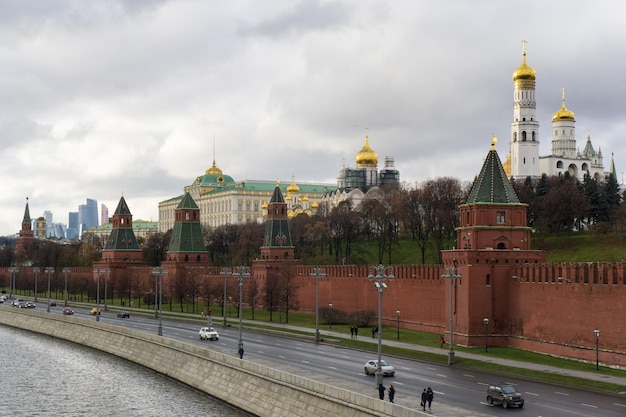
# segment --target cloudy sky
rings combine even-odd
[[[368,128],[371,147],[379,154],[379,168],[387,156],[393,156],[402,180],[411,183],[441,176],[470,180],[479,171],[493,134],[501,138],[496,146],[502,160],[506,158],[513,112],[512,72],[521,64],[522,40],[527,40],[527,63],[537,71],[537,115],[540,125],[541,156],[550,152],[550,117],[561,105],[561,89],[565,87],[567,107],[576,113],[578,147],[582,149],[589,131],[595,148],[601,147],[607,169],[613,152],[618,173],[626,169],[626,82],[626,5],[623,1],[537,0],[515,2],[496,0],[369,0],[337,1],[313,0],[98,0],[0,0],[0,207],[0,236],[18,232],[28,196],[32,218],[52,210],[55,222],[68,223],[68,214],[90,197],[114,210],[123,194],[135,219],[158,220],[158,202],[178,195],[216,160],[217,166],[236,180],[270,180],[335,183],[341,165],[352,166]]]

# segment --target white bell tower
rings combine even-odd
[[[539,125],[536,119],[535,84],[536,76],[536,71],[526,63],[526,51],[525,47],[526,41],[522,41],[523,47],[523,63],[513,72],[514,90],[514,100],[513,104],[514,118],[511,128],[510,154],[511,158],[511,178],[524,180],[527,176],[536,177],[540,176],[539,163],[539,142],[538,133]]]

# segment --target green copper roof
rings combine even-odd
[[[195,220],[180,220],[178,216],[173,228],[169,246],[168,253],[183,252],[183,253],[206,252],[200,221],[200,216],[198,215]],[[185,211],[183,212],[194,211],[200,211],[194,200],[187,191],[176,209],[176,212]]]
[[[282,193],[278,184],[276,184],[271,198],[269,204],[276,203],[285,203],[285,201]]]
[[[118,228],[112,230],[106,242],[104,250],[109,251],[113,250],[116,251],[139,251],[141,250],[139,246],[134,233],[131,228]]]
[[[186,192],[183,197],[180,203],[178,204],[177,209],[195,210],[199,210],[199,208],[191,196],[188,192]]]
[[[125,201],[124,197],[122,196],[114,213],[114,215],[131,215],[131,213],[126,202]]]
[[[498,155],[493,144],[487,155],[480,173],[475,180],[466,203],[467,204],[489,203],[496,204],[521,204],[511,184],[505,173]]]

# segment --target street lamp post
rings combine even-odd
[[[64,282],[64,306],[67,306],[68,304],[68,297],[67,288],[68,274],[71,270],[70,268],[66,267],[62,269],[62,271],[64,274],[65,279]]]
[[[461,275],[457,273],[456,267],[450,267],[446,268],[444,273],[441,278],[450,280],[450,293],[449,308],[450,336],[448,358],[448,366],[454,364],[453,334],[453,299],[454,279],[460,279]]]
[[[315,292],[315,343],[320,343],[319,318],[319,276],[326,276],[322,269],[318,267],[312,269],[310,276],[315,276],[316,281]]]
[[[599,338],[600,330],[597,328],[595,328],[594,333],[595,333],[596,341],[596,370],[599,370]]]
[[[41,271],[39,267],[34,267],[33,270],[35,276],[34,289],[35,294],[34,295],[34,301],[37,302],[38,300],[38,292],[37,288],[38,280],[38,273]]]
[[[489,319],[485,317],[483,320],[483,321],[485,328],[485,352],[488,352],[488,331]]]
[[[383,383],[383,378],[381,362],[382,360],[381,356],[382,352],[382,298],[384,291],[387,287],[385,280],[392,280],[395,278],[392,274],[392,267],[388,266],[379,265],[377,266],[370,266],[370,273],[367,278],[370,280],[374,280],[374,285],[378,293],[379,302],[378,315],[378,339],[377,362],[377,367],[375,375],[375,382],[377,388]]]
[[[397,322],[397,340],[399,340],[400,332],[399,332],[400,314],[400,310],[396,310]]]
[[[159,316],[158,330],[157,332],[159,336],[162,336],[162,279],[163,275],[167,275],[167,271],[165,271],[163,267],[159,266],[153,268],[153,273],[158,280],[158,292],[159,296],[158,301],[158,318]]]
[[[100,322],[100,298],[99,294],[100,288],[99,284],[100,280],[100,276],[103,270],[104,269],[99,269],[97,268],[92,271],[96,274],[97,274],[97,303],[96,312],[95,317],[96,315],[96,321]]]
[[[11,278],[11,290],[10,288],[11,293],[10,295],[12,300],[13,298],[14,292],[16,291],[15,274],[20,271],[19,270],[17,267],[9,267],[8,270],[10,274]]]
[[[238,277],[239,291],[239,332],[238,351],[241,352],[243,348],[242,327],[242,299],[243,289],[244,277],[249,277],[250,275],[248,268],[243,266],[238,266],[233,274]]]
[[[51,280],[51,274],[55,272],[53,267],[45,267],[44,271],[47,275],[48,279],[48,284],[47,289],[48,297],[47,310],[48,314],[50,312],[51,296],[51,290],[50,286]]]
[[[109,268],[105,268],[104,270],[105,278],[104,297],[104,311],[108,311],[107,308],[107,297],[108,277],[111,270]]]
[[[230,269],[228,268],[223,268],[220,273],[220,274],[224,276],[224,282],[222,310],[223,322],[223,327],[226,328],[227,326],[227,320],[225,312],[226,308],[226,304],[227,276],[231,274]]]

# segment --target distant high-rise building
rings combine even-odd
[[[46,224],[46,232],[45,237],[49,239],[52,235],[53,231],[53,214],[51,211],[47,210],[45,211],[44,212],[44,216]]]
[[[68,225],[66,232],[66,238],[72,240],[77,240],[79,237],[79,212],[69,212]]]
[[[98,206],[97,200],[87,198],[85,206],[80,204],[78,214],[79,238],[87,230],[92,227],[96,227],[99,225],[98,220]]]
[[[109,223],[110,219],[109,218],[109,211],[108,207],[104,204],[101,204],[101,217],[100,224],[103,225],[107,223]]]

